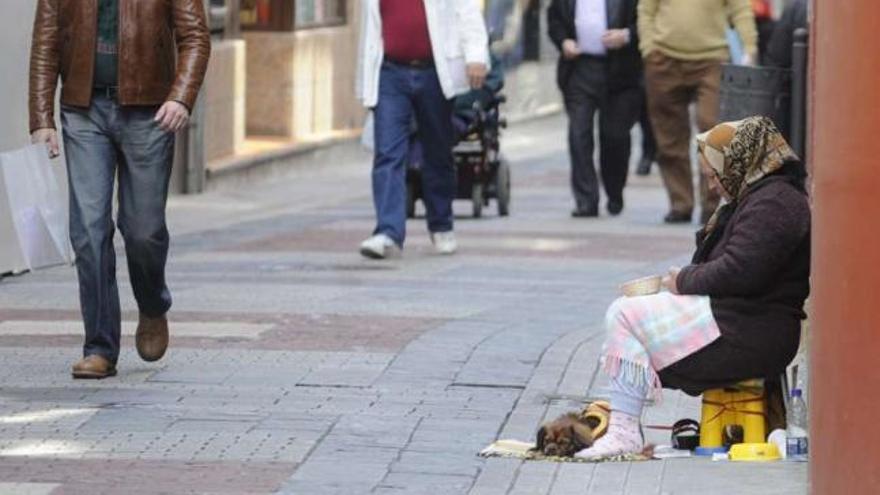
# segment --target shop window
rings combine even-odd
[[[293,29],[294,25],[294,15],[293,0],[241,0],[240,17],[242,28],[248,30],[289,31]]]
[[[227,0],[211,0],[208,4],[208,23],[212,34],[222,36],[227,28],[227,20],[229,16],[229,11],[227,3]]]
[[[300,29],[346,24],[346,0],[295,0],[295,28]]]
[[[346,0],[241,0],[241,9],[240,16],[242,28],[248,30],[289,31],[296,29],[304,29],[345,24],[346,20]]]

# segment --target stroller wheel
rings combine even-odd
[[[511,173],[509,164],[506,159],[501,158],[499,164],[496,175],[495,182],[496,195],[498,208],[498,214],[503,217],[509,215],[509,207],[511,195]]]
[[[482,211],[484,200],[483,185],[479,183],[475,183],[472,188],[472,196],[473,218],[480,218],[482,215]]]

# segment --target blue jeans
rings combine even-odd
[[[427,214],[428,229],[432,232],[445,232],[453,229],[452,202],[456,193],[456,179],[452,153],[453,141],[452,112],[453,104],[444,95],[434,68],[412,68],[385,61],[381,69],[378,104],[374,109],[375,153],[372,175],[373,196],[377,217],[377,225],[374,233],[387,235],[402,247],[406,233],[406,160],[409,153],[409,140],[413,115],[418,127],[418,138],[422,146],[425,159],[421,170],[423,198]]]
[[[161,130],[153,119],[158,107],[122,107],[106,96],[96,93],[88,110],[63,106],[61,115],[70,189],[70,235],[76,257],[81,309],[85,327],[84,356],[98,354],[115,363],[119,355],[121,318],[116,276],[116,258],[113,244],[114,230],[112,211],[114,181],[118,176],[118,227],[123,236],[131,284],[141,313],[154,317],[164,315],[171,306],[171,297],[165,282],[165,267],[169,245],[169,237],[165,220],[165,209],[173,157],[174,135]]]

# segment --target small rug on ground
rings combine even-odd
[[[479,455],[483,457],[491,457],[514,458],[528,460],[558,462],[584,463],[617,462],[647,461],[652,459],[653,453],[653,446],[647,446],[640,454],[628,454],[592,459],[586,459],[574,457],[548,456],[534,449],[536,444],[514,440],[498,440],[481,451]]]

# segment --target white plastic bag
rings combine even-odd
[[[15,151],[0,153],[0,169],[6,189],[5,196],[7,198],[18,243],[27,266],[30,270],[56,265],[69,263],[73,260],[68,237],[68,211],[66,195],[59,185],[44,145],[33,145]]]

